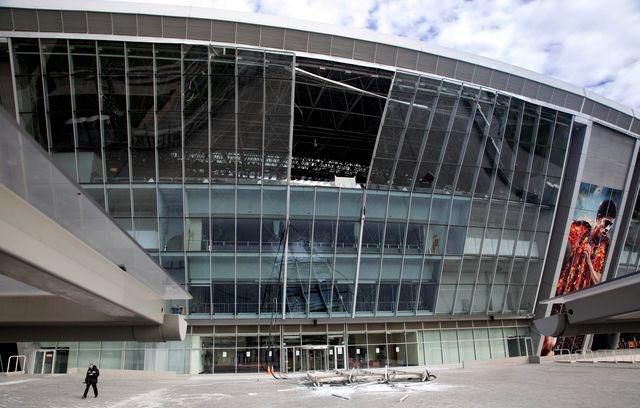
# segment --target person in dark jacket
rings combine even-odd
[[[92,362],[88,368],[84,382],[86,386],[82,399],[86,398],[90,386],[92,386],[95,398],[99,397],[98,396],[98,390],[97,388],[98,378],[100,374],[99,369]]]

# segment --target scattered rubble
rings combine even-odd
[[[384,384],[407,382],[426,382],[434,380],[436,376],[430,373],[427,369],[421,370],[406,370],[388,369],[386,366],[384,372],[377,372],[366,370],[355,369],[349,370],[341,370],[321,372],[307,372],[305,384],[313,386],[322,386],[327,385],[332,386],[365,384],[386,383]]]

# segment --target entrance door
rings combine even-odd
[[[303,345],[302,352],[303,356],[302,361],[302,371],[324,371],[327,369],[326,354],[327,349],[326,346],[320,346],[304,347]]]
[[[328,360],[329,365],[328,366],[328,370],[339,370],[346,369],[346,362],[344,350],[344,346],[330,346],[328,352],[329,353]]]
[[[36,350],[36,357],[34,363],[34,374],[52,374],[55,362],[56,354],[56,350]]]
[[[285,362],[286,372],[299,372],[301,369],[301,361],[302,359],[300,347],[286,347]]]

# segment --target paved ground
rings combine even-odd
[[[120,408],[201,407],[250,408],[281,407],[346,407],[389,408],[393,406],[408,407],[581,407],[640,407],[640,368],[624,365],[562,364],[557,363],[545,365],[524,365],[493,368],[442,369],[433,371],[438,377],[435,381],[423,384],[397,385],[393,387],[386,385],[311,388],[301,385],[298,378],[275,380],[267,376],[179,376],[174,379],[111,378],[101,375],[99,387],[100,395],[96,400],[91,396],[86,400],[79,399],[84,388],[81,377],[74,375],[40,377],[36,376],[0,377],[0,407],[101,407]]]

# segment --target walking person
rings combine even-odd
[[[84,382],[86,386],[82,399],[86,399],[88,391],[90,386],[92,386],[95,398],[99,397],[98,396],[98,390],[97,388],[98,378],[100,374],[99,370],[95,364],[91,363],[88,368]]]

